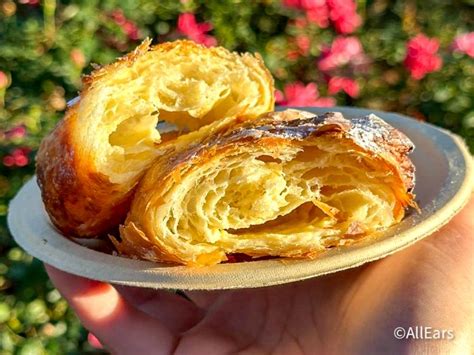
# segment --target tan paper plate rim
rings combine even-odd
[[[430,126],[429,131],[443,139],[449,138],[457,150],[455,159],[463,159],[464,171],[448,171],[448,179],[452,182],[460,183],[459,190],[437,210],[421,223],[403,231],[393,230],[397,237],[389,236],[368,244],[363,243],[340,250],[330,250],[317,260],[298,260],[276,259],[230,264],[220,264],[212,267],[194,268],[164,265],[114,256],[98,252],[79,245],[61,236],[50,223],[44,211],[39,192],[35,179],[29,181],[11,202],[8,217],[8,223],[11,232],[18,244],[35,257],[60,269],[75,274],[97,280],[132,286],[169,289],[206,290],[260,287],[292,282],[336,272],[382,258],[406,247],[438,230],[450,220],[469,200],[473,187],[474,175],[471,156],[463,140],[445,130],[410,119],[411,128],[420,125]],[[334,108],[333,110],[357,112],[373,112],[384,118],[388,113],[360,109]],[[390,113],[399,119],[406,120],[403,116]]]

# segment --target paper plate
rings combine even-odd
[[[446,131],[401,115],[354,108],[331,108],[330,111],[340,111],[347,117],[364,115],[374,113],[405,133],[417,146],[411,157],[417,169],[416,176],[417,183],[415,191],[422,213],[411,212],[400,224],[388,230],[376,241],[362,243],[341,249],[330,250],[314,260],[301,260],[275,259],[227,264],[198,268],[165,265],[115,256],[90,249],[65,238],[52,226],[45,212],[36,180],[32,179],[19,192],[10,204],[8,222],[11,232],[18,244],[33,256],[62,270],[93,279],[131,286],[174,289],[225,289],[259,287],[292,282],[352,268],[396,252],[427,236],[448,222],[467,202],[472,191],[473,173],[470,155],[462,140]],[[302,108],[315,113],[328,112],[328,108]]]

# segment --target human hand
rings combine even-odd
[[[188,299],[167,291],[116,286],[79,277],[46,266],[50,278],[75,311],[85,326],[100,339],[103,345],[114,354],[225,354],[230,353],[253,354],[354,354],[446,353],[473,354],[474,296],[474,198],[449,224],[435,234],[396,254],[357,268],[313,279],[280,286],[232,291],[186,292]],[[453,331],[454,339],[434,340],[396,340],[393,329],[400,327],[406,328],[420,326]]]

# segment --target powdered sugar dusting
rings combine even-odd
[[[269,137],[297,141],[302,141],[313,136],[317,136],[332,132],[339,132],[359,147],[372,154],[381,156],[385,159],[391,157],[392,163],[396,162],[405,181],[408,191],[414,187],[414,166],[408,158],[407,154],[414,149],[414,144],[403,134],[374,114],[355,118],[347,119],[339,112],[329,112],[323,115],[316,115],[308,112],[295,110],[287,110],[285,111],[268,113],[255,120],[246,121],[233,127],[229,127],[191,146],[169,162],[174,164],[185,162],[191,163],[203,153],[211,151],[215,148],[250,140],[257,141],[265,137]]]

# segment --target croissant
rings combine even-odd
[[[190,41],[182,40],[150,47],[150,41],[146,40],[134,51],[114,63],[98,69],[83,79],[83,89],[78,100],[68,108],[65,117],[42,143],[37,156],[37,175],[44,203],[51,220],[64,234],[79,237],[95,237],[112,229],[124,220],[135,186],[145,171],[160,153],[158,147],[165,142],[175,138],[179,132],[193,131],[210,124],[218,118],[221,123],[234,116],[251,119],[274,109],[274,92],[273,79],[259,55],[233,53],[221,47],[207,48]],[[178,132],[160,134],[156,128],[158,121],[163,121],[174,125]]]
[[[406,206],[417,207],[412,192],[415,183],[414,166],[407,156],[414,146],[406,136],[374,115],[349,119],[336,112],[319,116],[304,111],[288,110],[283,112],[269,113],[253,120],[217,126],[217,122],[206,128],[192,144],[182,144],[180,149],[163,152],[144,175],[138,187],[125,223],[120,228],[120,238],[110,237],[121,255],[154,261],[203,266],[216,264],[227,260],[229,254],[242,253],[253,257],[270,256],[311,258],[330,248],[349,245],[399,222],[404,216]]]

